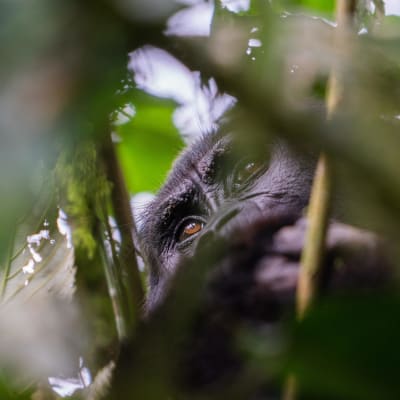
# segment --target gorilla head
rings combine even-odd
[[[308,200],[314,165],[313,157],[305,157],[297,153],[284,141],[275,141],[272,145],[265,140],[255,142],[252,137],[240,137],[231,134],[222,129],[216,133],[206,135],[186,150],[176,162],[170,175],[156,198],[148,208],[143,221],[143,229],[141,233],[143,251],[150,269],[150,289],[149,304],[151,309],[165,291],[165,284],[176,269],[181,260],[194,254],[196,244],[205,233],[210,237],[210,233],[227,238],[240,227],[249,226],[258,221],[276,216],[294,216],[299,217]]]

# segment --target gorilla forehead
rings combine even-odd
[[[182,186],[182,182],[186,182],[191,181],[195,183],[201,182],[207,184],[213,183],[215,171],[215,162],[217,158],[227,152],[229,143],[232,141],[231,136],[221,132],[212,132],[199,139],[182,154],[173,165],[174,174],[169,176],[164,186],[159,193],[159,197],[161,198],[175,192],[178,187]]]
[[[148,219],[153,219],[152,215],[169,214],[177,204],[188,202],[193,196],[195,190],[204,189],[213,183],[215,179],[216,170],[215,166],[217,159],[227,152],[232,139],[226,132],[219,131],[209,133],[203,136],[195,142],[181,154],[175,162],[172,168],[174,173],[169,175],[165,183],[157,195],[156,200],[151,203],[147,209],[146,215]]]

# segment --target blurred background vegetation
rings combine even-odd
[[[358,0],[353,33],[340,47],[335,42],[335,0],[104,0],[100,1],[52,0],[3,0],[0,5],[0,78],[0,190],[2,197],[0,212],[0,399],[102,398],[121,342],[135,333],[146,286],[146,267],[135,255],[135,225],[140,227],[140,211],[161,185],[172,162],[187,143],[216,128],[225,111],[237,104],[244,114],[243,127],[255,126],[291,141],[301,151],[306,143],[330,155],[344,220],[377,231],[397,242],[400,230],[400,2],[396,0]],[[399,297],[395,290],[393,295],[344,303],[338,301],[317,306],[302,323],[292,325],[284,336],[266,343],[264,335],[248,331],[238,338],[256,372],[284,380],[288,370],[295,372],[308,398],[339,399],[400,399]],[[167,376],[168,361],[156,355],[149,339],[142,344],[143,354],[131,372],[137,375],[124,386],[127,398],[180,398]],[[325,99],[328,79],[333,67],[338,71],[346,91],[338,114],[328,124],[319,106]],[[225,398],[219,393],[207,398]],[[159,351],[173,358],[165,348]],[[394,245],[395,260],[400,258]]]

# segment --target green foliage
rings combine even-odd
[[[135,193],[146,191],[154,192],[160,187],[174,159],[182,148],[183,143],[173,122],[172,117],[176,105],[171,101],[158,99],[134,90],[131,100],[135,112],[129,121],[116,127],[116,131],[122,140],[117,147],[118,153],[129,191]]]
[[[86,312],[94,315],[90,320],[90,329],[97,333],[93,338],[92,346],[88,348],[90,356],[101,365],[109,360],[104,353],[109,351],[110,346],[116,335],[116,326],[111,322],[116,318],[115,311],[108,296],[108,289],[104,269],[108,268],[107,260],[101,255],[105,253],[104,246],[114,247],[115,243],[110,238],[106,245],[103,232],[109,224],[107,213],[110,208],[110,198],[112,185],[105,176],[104,166],[99,155],[101,145],[91,140],[84,139],[71,148],[62,152],[57,162],[54,173],[58,191],[59,203],[68,216],[68,222],[72,228],[72,238],[75,256],[75,262],[78,267],[76,279],[79,293],[86,298]]]
[[[3,372],[2,374],[0,370],[0,398],[3,400],[32,400],[32,390],[26,390],[16,389],[12,383],[12,378],[7,374]]]
[[[65,292],[71,297],[76,288],[82,309],[94,332],[89,346],[93,370],[116,358],[116,342],[128,332],[133,294],[127,288],[126,254],[134,257],[134,249],[113,238],[113,234],[133,231],[129,218],[114,230],[109,219],[122,204],[111,198],[117,182],[105,178],[105,157],[101,152],[109,125],[109,114],[114,114],[115,147],[129,194],[158,190],[175,157],[183,147],[183,142],[173,122],[175,102],[154,97],[130,87],[123,97],[123,106],[115,94],[119,81],[125,74],[127,53],[149,42],[174,52],[182,42],[163,35],[164,21],[158,24],[175,6],[169,1],[167,11],[157,9],[153,20],[132,12],[146,4],[135,0],[133,8],[123,9],[121,2],[40,1],[31,4],[9,0],[0,5],[0,49],[4,59],[0,72],[5,84],[0,90],[2,113],[0,157],[0,185],[2,196],[0,242],[3,299],[31,304],[34,293]],[[190,41],[191,52],[175,51],[189,67],[215,77],[222,89],[236,96],[246,115],[241,127],[245,135],[252,134],[254,126],[288,140],[302,152],[305,142],[318,152],[322,147],[332,157],[338,185],[349,220],[389,235],[397,243],[399,239],[400,197],[398,116],[400,112],[400,17],[380,15],[367,7],[371,2],[361,0],[356,30],[365,32],[352,38],[340,52],[332,43],[333,28],[319,17],[334,20],[334,0],[253,1],[248,11],[231,13],[218,2],[213,21],[223,32],[212,31],[211,38]],[[255,332],[248,326],[236,336],[258,378],[271,374],[284,378],[288,369],[296,373],[306,394],[317,398],[376,399],[399,399],[398,378],[399,298],[394,297],[334,300],[318,305],[303,322],[277,338],[276,332]],[[137,353],[131,355],[123,372],[128,393],[151,394],[156,398],[171,397],[176,389],[169,380],[176,358],[180,335],[190,324],[184,314],[195,308],[197,299],[187,300],[196,295],[205,274],[197,271],[191,285],[167,313],[144,328],[135,336]],[[66,212],[73,234],[74,249],[69,248],[59,232],[53,233],[58,243],[41,245],[36,248],[45,258],[33,277],[27,277],[23,270],[29,259],[26,236],[40,230],[48,214],[55,230],[57,205]],[[324,98],[332,65],[338,66],[348,90],[342,115],[328,125],[315,115],[314,106]],[[23,400],[28,397],[13,390],[7,377],[0,379],[0,399]],[[48,316],[44,311],[36,320],[22,320],[17,333],[32,333],[35,326],[45,326]],[[42,178],[53,174],[57,185],[58,205],[54,201],[53,178],[45,180],[44,188],[35,179],[39,163],[45,171]],[[234,387],[245,390],[249,383],[237,380]],[[262,46],[250,47],[249,38],[260,40]],[[67,339],[79,335],[72,324]],[[294,335],[290,348],[284,346],[293,331]],[[312,114],[303,111],[311,103]],[[47,201],[37,200],[41,191]],[[231,398],[217,394],[208,398]],[[29,348],[37,347],[35,336]],[[78,269],[75,289],[75,264]],[[9,326],[4,318],[2,329]]]
[[[326,15],[333,16],[334,11],[335,7],[335,1],[333,0],[302,0],[298,1],[298,3],[300,7],[301,6],[305,8],[314,13],[321,13]]]
[[[400,319],[397,312],[399,305],[399,296],[380,296],[355,298],[329,299],[318,304],[305,319],[296,328],[290,356],[289,366],[297,373],[307,393],[316,395],[320,398],[326,398],[330,396],[334,398],[361,399],[397,398],[400,394],[397,370],[400,355],[396,349],[400,332]]]
[[[335,7],[335,0],[285,0],[283,1],[272,1],[272,5],[275,10],[282,12],[302,12],[309,13],[313,15],[322,15],[328,18],[333,19]]]
[[[96,241],[93,235],[96,228],[96,219],[104,217],[104,208],[110,195],[111,187],[105,176],[98,159],[97,150],[94,143],[88,141],[86,142],[80,142],[73,154],[65,153],[61,155],[56,168],[56,180],[62,193],[60,198],[66,211],[75,227],[73,231],[73,241],[76,248],[80,251],[87,253],[89,259],[93,257],[96,249]]]
[[[383,19],[383,20],[378,32],[379,36],[383,37],[387,39],[394,38],[398,38],[400,34],[400,17],[398,16],[388,16]]]

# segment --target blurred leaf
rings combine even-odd
[[[88,393],[85,397],[86,400],[99,400],[104,399],[109,390],[111,384],[112,378],[112,374],[115,367],[115,362],[111,362],[108,364],[100,370],[99,370],[94,379],[93,382],[87,390]]]
[[[307,8],[310,13],[315,12],[325,14],[332,16],[334,12],[335,8],[335,0],[299,0],[298,3],[299,5],[304,7]]]
[[[100,169],[96,146],[93,141],[82,141],[76,144],[75,148],[68,150],[61,154],[55,171],[57,184],[60,191],[62,202],[61,206],[64,207],[74,227],[73,232],[73,242],[78,251],[82,251],[86,253],[89,259],[94,257],[96,246],[96,241],[93,235],[96,228],[96,217],[99,218],[103,216],[103,208],[107,207],[106,203],[111,190],[110,185],[104,174]]]
[[[9,252],[3,269],[0,273],[1,285],[0,295],[1,299],[0,304],[6,304],[14,299],[20,302],[27,301],[38,292],[50,293],[68,299],[72,298],[75,288],[74,250],[66,227],[67,223],[58,212],[54,203],[54,185],[49,173],[42,171],[40,177],[36,177],[37,193],[27,214],[24,218],[20,217],[20,223],[14,222],[15,227],[9,234]]]
[[[152,23],[155,21],[163,20],[179,9],[179,2],[172,0],[120,0],[115,2],[116,7],[118,7],[122,14],[126,15],[134,21],[144,21]]]
[[[285,0],[281,1],[277,0],[272,0],[271,4],[272,4],[274,10],[280,12],[296,12],[303,11],[312,16],[323,15],[330,18],[333,18],[335,7],[335,0]]]
[[[132,102],[135,110],[135,114],[130,121],[117,127],[116,132],[122,139],[117,148],[129,191],[134,194],[143,191],[154,191],[158,189],[163,181],[174,159],[183,146],[183,142],[173,122],[172,118],[175,107],[174,102],[159,99],[135,91]]]
[[[398,348],[398,339],[400,335],[400,316],[398,312],[400,301],[398,297],[383,297],[375,294],[369,297],[347,298],[325,301],[317,305],[297,327],[289,364],[299,377],[300,385],[307,393],[316,394],[321,398],[329,397],[351,399],[394,399],[400,397],[400,384],[398,379],[400,360],[400,352]]]
[[[376,31],[377,36],[390,39],[391,38],[395,38],[399,39],[400,37],[400,16],[385,16],[387,17],[383,18],[379,27]]]
[[[30,390],[21,390],[15,389],[12,385],[11,378],[6,374],[0,373],[0,398],[3,400],[32,400],[32,394]]]
[[[76,272],[74,252],[67,222],[57,211],[54,204],[52,180],[45,173],[42,177],[42,190],[30,212],[16,227],[11,241],[8,258],[0,276],[1,282],[0,323],[3,336],[0,342],[1,368],[7,369],[15,379],[11,381],[17,385],[26,384],[27,380],[45,378],[48,374],[73,368],[75,361],[86,345],[85,323],[72,300],[75,290],[75,276]]]
[[[39,245],[26,243],[23,252],[12,262],[10,271],[6,281],[5,290],[3,294],[3,302],[8,303],[12,298],[21,301],[27,301],[38,292],[43,292],[55,294],[64,298],[71,299],[75,289],[75,282],[74,251],[65,236],[53,228],[46,233],[47,228],[43,227],[40,232],[33,235],[43,235],[42,239],[39,239]]]

